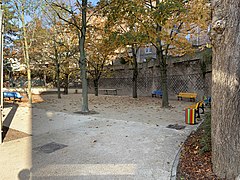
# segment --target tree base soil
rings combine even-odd
[[[205,122],[203,122],[203,124],[194,132],[192,132],[183,145],[182,149],[178,166],[177,179],[180,180],[209,180],[221,180],[214,173],[212,169],[211,157],[211,147],[209,150],[205,151],[203,146],[201,142],[203,141],[203,137],[206,136],[206,129],[203,128]]]

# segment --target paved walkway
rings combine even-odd
[[[96,180],[129,180],[133,179],[140,180],[163,180],[170,179],[172,164],[181,144],[192,130],[196,127],[194,126],[187,126],[184,130],[167,129],[165,124],[153,124],[131,121],[127,119],[117,119],[92,115],[69,114],[61,112],[45,111],[47,110],[34,108],[32,110],[32,124],[28,113],[31,113],[26,107],[19,107],[10,126],[10,127],[34,135],[28,137],[4,143],[0,147],[0,173],[2,179],[28,179],[31,170],[31,175],[32,179],[53,180]],[[183,112],[180,112],[178,118],[183,118]],[[23,113],[27,118],[23,118]],[[31,131],[30,126],[32,126],[32,133]]]

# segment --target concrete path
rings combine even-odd
[[[0,146],[0,170],[1,178],[6,179],[29,179],[31,170],[31,178],[35,180],[76,180],[129,180],[133,179],[140,180],[163,180],[170,179],[172,164],[181,144],[192,130],[195,129],[195,126],[188,126],[182,130],[178,130],[166,128],[166,123],[150,124],[145,122],[133,121],[129,121],[125,115],[123,119],[117,119],[92,115],[69,114],[61,112],[46,111],[45,109],[32,108],[32,124],[31,123],[31,118],[25,121],[21,121],[22,112],[31,112],[27,107],[19,107],[18,112],[14,118],[10,126],[27,133],[31,133],[27,126],[31,124],[32,126],[32,137],[23,138],[5,143]],[[182,118],[183,112],[178,115]]]
[[[24,107],[20,107],[17,105],[13,106],[9,105],[4,107],[4,112],[3,110],[4,118],[4,126],[6,126],[29,134],[29,136],[24,138],[18,139],[12,141],[6,142],[0,145],[0,179],[5,180],[25,180],[29,179],[30,175],[30,170],[32,166],[32,160],[31,156],[32,152],[32,138],[30,135],[32,132],[32,128],[31,109]]]

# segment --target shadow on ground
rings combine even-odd
[[[17,108],[18,110],[19,105],[14,103],[8,103],[4,102],[4,107],[7,108],[11,108],[10,112],[8,113],[6,119],[5,117],[4,124],[2,130],[2,141],[5,142],[21,138],[29,136],[29,135],[20,131],[9,128],[11,124],[15,114],[16,114]]]

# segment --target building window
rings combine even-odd
[[[145,53],[152,53],[152,49],[150,45],[147,45],[145,48]]]
[[[188,34],[184,37],[190,42],[191,35],[189,34]]]

